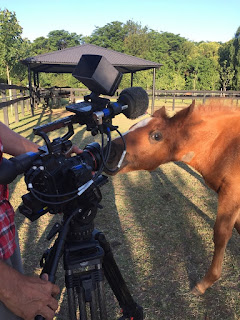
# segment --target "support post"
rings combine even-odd
[[[131,87],[133,87],[133,72],[131,72]]]
[[[152,92],[152,101],[151,110],[151,114],[155,113],[154,112],[155,96],[155,84],[156,70],[157,69],[153,68],[153,77]]]
[[[31,76],[31,72],[30,65],[28,65],[28,72],[29,88],[30,97],[31,113],[33,117],[34,115],[34,94],[32,86]]]

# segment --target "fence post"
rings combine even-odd
[[[26,101],[25,99],[26,111],[29,112],[30,110],[30,99],[29,97]]]
[[[74,92],[74,91],[71,87],[70,92],[70,103],[75,103]]]
[[[172,109],[174,112],[175,108],[175,92],[173,95],[173,102]]]
[[[9,127],[9,123],[8,112],[8,107],[3,107],[3,109],[4,121],[5,125]],[[2,99],[3,103],[5,101],[7,101],[6,95],[6,91],[2,91]]]
[[[204,105],[206,101],[206,93],[204,93],[203,102]]]
[[[26,100],[21,100],[21,111],[23,118],[24,116],[24,103],[25,105],[24,101]],[[22,89],[20,92],[21,97],[23,98],[24,96]]]
[[[14,103],[14,107],[15,117],[15,122],[19,123],[17,122],[19,122],[18,107],[18,103]],[[12,89],[14,99],[15,98],[17,98],[17,96],[16,89]]]

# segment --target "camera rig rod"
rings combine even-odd
[[[40,132],[44,132],[47,133],[61,128],[67,126],[69,126],[69,124],[78,123],[79,121],[79,117],[76,115],[71,115],[64,118],[57,120],[53,122],[49,123],[33,128],[33,131],[35,135],[39,135]]]

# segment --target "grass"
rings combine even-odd
[[[110,178],[108,183],[101,188],[103,197],[102,204],[104,208],[98,212],[95,222],[96,227],[104,232],[112,247],[115,258],[132,293],[137,302],[143,306],[146,320],[196,319],[201,320],[233,320],[240,319],[240,296],[239,267],[240,263],[239,246],[239,235],[234,232],[226,251],[222,278],[201,297],[195,297],[189,292],[195,283],[204,275],[211,261],[213,252],[212,231],[215,219],[217,207],[217,198],[215,193],[206,187],[200,175],[188,167],[180,163],[171,163],[162,166],[153,172],[135,172]],[[26,273],[39,274],[39,260],[43,252],[49,245],[46,236],[54,222],[61,217],[47,214],[32,223],[17,212],[16,221],[19,232],[21,249]],[[34,117],[28,116],[22,118],[18,124],[11,123],[10,127],[17,132],[39,143],[40,138],[33,137],[32,128],[37,125],[49,122],[66,115],[64,109],[56,110],[52,113],[43,109],[39,109]],[[27,192],[23,177],[18,177],[10,186],[12,204],[16,210],[21,203],[21,196]],[[58,320],[67,319],[66,294],[64,287],[64,273],[60,265],[57,282],[63,290],[59,298],[60,304],[56,318]],[[95,139],[86,132],[84,127],[76,127],[73,142],[83,147]],[[111,315],[110,320],[118,319],[118,307],[109,290],[107,290],[107,301],[109,302]],[[126,131],[133,122],[120,115],[113,122],[118,125],[121,132]],[[51,138],[62,135],[62,130],[51,134]]]

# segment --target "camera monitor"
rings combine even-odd
[[[106,95],[113,96],[119,85],[122,78],[122,74],[104,57],[99,55],[86,54],[82,56],[72,74],[75,78],[82,82],[88,89],[97,94],[102,94]]]

